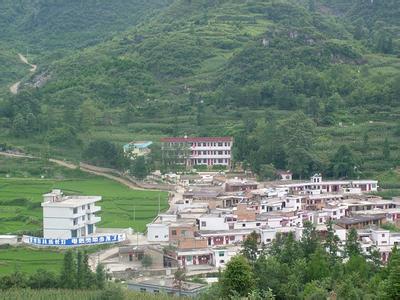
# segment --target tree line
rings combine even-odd
[[[255,232],[248,237],[243,246],[241,254],[234,257],[227,263],[226,269],[222,272],[219,282],[205,295],[204,299],[316,299],[400,299],[400,249],[394,248],[387,264],[382,266],[379,253],[374,246],[366,254],[362,249],[358,241],[356,229],[349,230],[345,244],[341,245],[339,239],[335,234],[331,223],[327,223],[327,233],[324,239],[320,238],[314,226],[308,223],[300,240],[296,240],[293,233],[285,235],[279,233],[270,246],[258,249],[258,236]]]
[[[17,288],[46,289],[53,289],[57,288],[64,289],[103,289],[106,287],[107,277],[103,264],[98,264],[95,272],[92,271],[89,264],[89,257],[87,253],[79,250],[75,252],[68,250],[64,255],[62,268],[60,273],[56,274],[50,271],[40,268],[35,273],[28,275],[25,273],[17,270],[11,274],[0,277],[0,290],[4,290],[8,289]]]

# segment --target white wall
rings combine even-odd
[[[199,221],[200,230],[228,230],[229,228],[228,222],[227,224],[225,221],[225,217],[201,217],[200,216]]]
[[[147,240],[151,242],[156,242],[169,241],[169,226],[166,224],[148,224],[147,227]]]

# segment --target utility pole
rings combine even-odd
[[[159,192],[158,199],[158,214],[160,214],[160,194]]]

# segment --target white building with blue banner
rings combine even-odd
[[[101,196],[64,196],[61,190],[52,190],[50,193],[43,195],[44,199],[41,205],[43,208],[43,239],[37,238],[36,242],[41,241],[58,241],[72,242],[72,240],[93,239],[96,234],[96,224],[102,219],[94,214],[101,210],[101,206],[96,206],[96,202],[101,201]]]
[[[113,243],[117,243],[122,242],[126,240],[126,234],[105,234],[107,235],[91,236],[83,237],[79,238],[59,239],[48,238],[44,238],[29,236],[23,236],[22,241],[23,243],[34,246],[47,247],[65,247],[84,246],[104,244]]]

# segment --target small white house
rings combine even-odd
[[[168,242],[169,240],[169,224],[161,223],[163,224],[154,223],[150,223],[152,224],[147,224],[147,240],[150,242]]]

